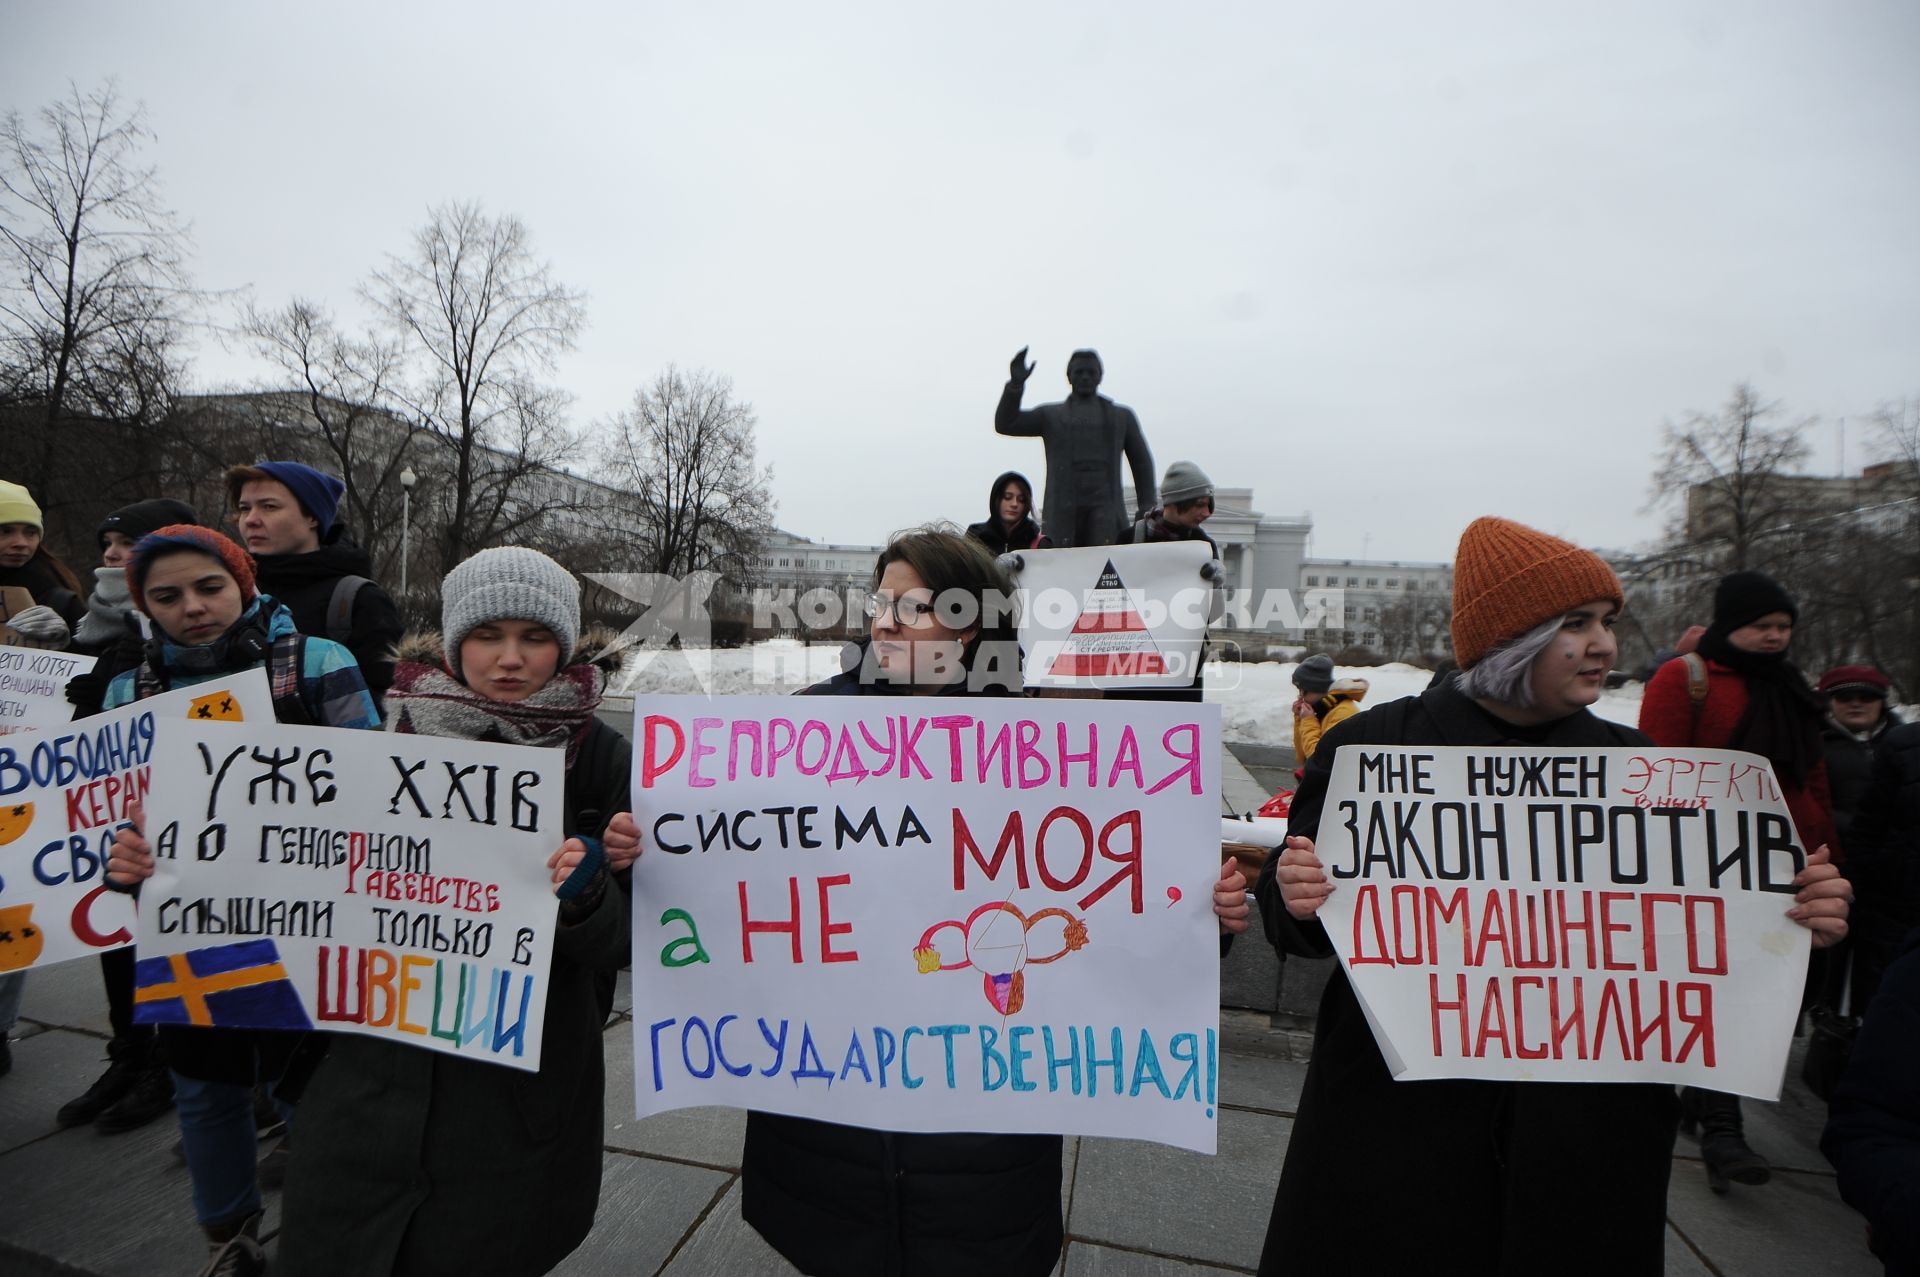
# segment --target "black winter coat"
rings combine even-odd
[[[1887,971],[1875,1007],[1862,1023],[1846,1069],[1831,1099],[1821,1149],[1836,1169],[1842,1198],[1868,1219],[1872,1251],[1884,1262],[1888,1277],[1912,1277],[1920,1272],[1920,1066],[1920,937],[1914,938]]]
[[[1312,1057],[1287,1151],[1259,1270],[1263,1274],[1361,1274],[1441,1271],[1480,1274],[1659,1274],[1663,1269],[1666,1191],[1679,1109],[1673,1087],[1664,1085],[1393,1080],[1347,978],[1336,969],[1319,1008]],[[1353,744],[1469,745],[1524,744],[1450,684],[1360,713],[1336,726],[1322,740],[1291,803],[1289,834],[1314,837],[1337,750]],[[1256,890],[1270,940],[1286,951],[1319,958],[1333,953],[1323,925],[1291,919],[1274,879],[1275,857],[1262,873]],[[1646,736],[1583,711],[1528,734],[1544,747],[1643,746]]]
[[[1849,943],[1853,957],[1851,994],[1854,1013],[1864,1013],[1875,996],[1880,979],[1920,922],[1920,723],[1896,726],[1877,737],[1867,792],[1853,818],[1848,858],[1842,868],[1856,894],[1849,918]]]
[[[1842,847],[1850,850],[1854,818],[1868,790],[1871,779],[1875,746],[1896,724],[1884,713],[1878,728],[1864,741],[1829,720],[1822,727],[1821,738],[1832,805],[1834,825]]]
[[[393,677],[393,649],[402,636],[402,623],[392,598],[372,579],[373,569],[369,554],[345,535],[345,528],[337,524],[318,550],[303,554],[262,556],[256,559],[259,588],[288,607],[300,633],[330,638],[328,615],[336,582],[347,575],[370,578],[355,596],[348,635],[339,639],[354,655],[376,704],[382,704]]]
[[[1063,1232],[1060,1202],[1063,1140],[1057,1135],[887,1132],[755,1111],[748,1116],[742,1175],[744,1217],[781,1255],[810,1275],[1001,1277],[1050,1273],[1059,1262]],[[888,684],[862,684],[854,670],[804,690],[803,695],[896,695]]]
[[[606,1014],[595,976],[626,964],[630,948],[628,894],[610,881],[591,914],[557,931],[544,1023],[541,1067],[535,1074],[362,1036],[335,1034],[299,1105],[284,1200],[285,1217],[274,1271],[287,1277],[390,1274],[509,1277],[546,1273],[576,1248],[592,1227],[600,1191],[604,1110],[603,1028]],[[629,809],[630,743],[616,731],[595,720],[567,777],[565,833],[599,834],[613,814]]]

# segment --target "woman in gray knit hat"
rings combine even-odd
[[[547,861],[561,902],[545,1014],[541,1068],[533,1074],[366,1037],[334,1037],[303,1098],[286,1186],[278,1267],[290,1274],[546,1273],[576,1247],[592,1227],[600,1186],[604,1082],[601,1033],[611,1005],[613,976],[629,957],[629,905],[624,871],[639,849],[629,798],[630,745],[596,716],[611,665],[580,635],[579,585],[562,566],[531,548],[507,547],[482,551],[457,566],[443,581],[442,635],[403,642],[388,698],[389,730],[564,749],[567,763],[563,846]]]

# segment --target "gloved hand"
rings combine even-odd
[[[65,687],[65,698],[78,709],[90,712],[99,712],[110,680],[102,672],[91,671],[71,676]]]
[[[51,608],[43,605],[36,605],[6,618],[6,624],[24,637],[36,643],[48,646],[63,646],[70,640],[70,630],[65,620]]]

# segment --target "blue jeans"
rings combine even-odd
[[[256,1135],[251,1086],[195,1079],[172,1072],[184,1154],[190,1175],[196,1219],[205,1227],[237,1222],[263,1208],[256,1168]],[[275,1101],[282,1117],[290,1121],[293,1108]]]
[[[0,975],[0,1037],[10,1033],[17,1021],[23,997],[25,977],[24,971]]]

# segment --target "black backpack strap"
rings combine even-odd
[[[274,639],[269,649],[267,671],[276,720],[282,724],[301,725],[321,725],[303,696],[304,651],[306,636],[296,633],[289,633]]]
[[[348,575],[338,578],[330,596],[326,622],[326,637],[337,643],[346,644],[351,633],[353,613],[357,596],[362,588],[373,583],[368,577]]]

